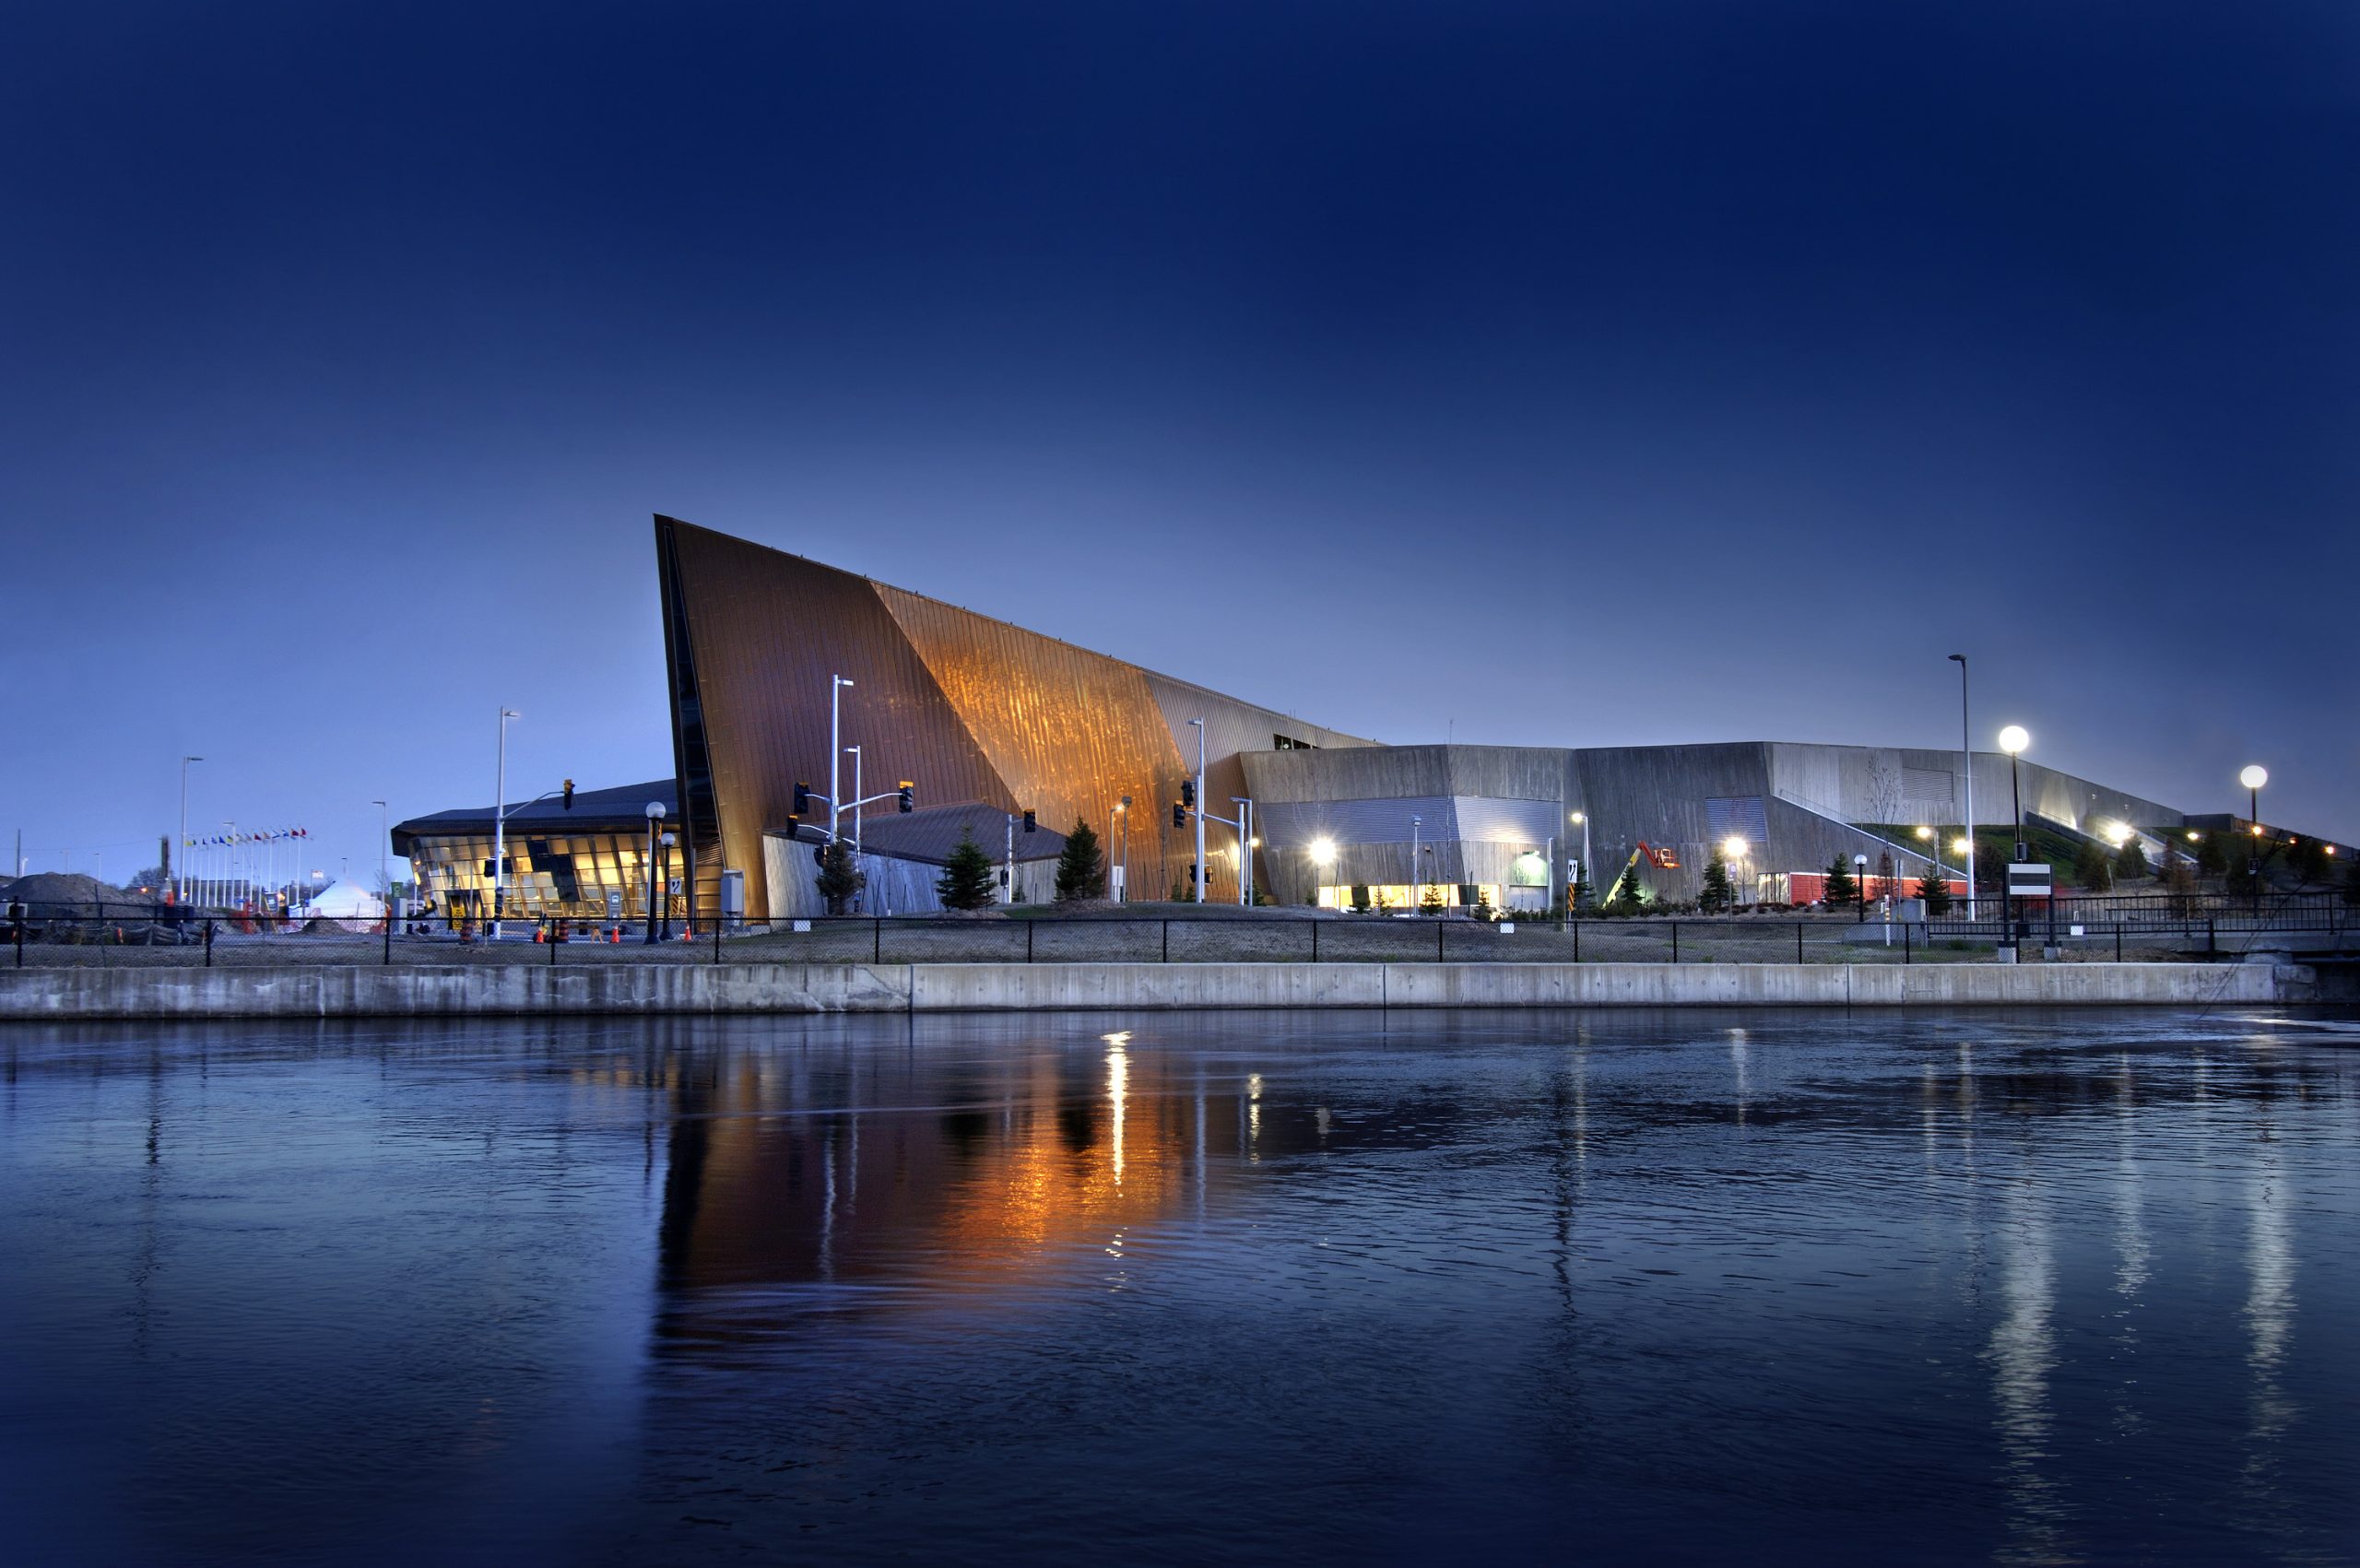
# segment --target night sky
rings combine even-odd
[[[176,758],[195,751],[194,824],[311,825],[320,867],[374,870],[378,796],[395,818],[490,798],[496,706],[512,705],[511,796],[670,772],[650,513],[749,536],[1381,740],[1599,745],[1749,737],[1957,745],[1956,650],[1976,659],[1977,741],[2020,721],[2038,759],[2197,810],[2243,810],[2237,767],[2267,763],[2266,819],[2358,839],[2354,503],[2360,501],[2360,11],[2349,5],[1271,4],[601,6],[53,6],[12,12],[0,109],[0,488],[7,517],[1,835],[21,824],[32,869],[145,867],[176,813]]]

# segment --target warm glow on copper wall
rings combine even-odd
[[[1208,718],[1215,799],[1243,791],[1236,752],[1271,748],[1280,734],[1323,747],[1374,744],[1149,672],[1123,661],[779,550],[660,516],[655,522],[668,619],[674,727],[684,774],[697,767],[693,739],[711,772],[711,797],[699,820],[696,792],[682,782],[701,856],[747,873],[749,909],[768,908],[761,834],[786,822],[796,781],[827,786],[829,676],[843,672],[859,683],[844,702],[844,735],[883,776],[912,779],[925,806],[980,801],[1005,811],[1034,810],[1044,825],[1063,831],[1079,818],[1103,824],[1113,803],[1127,795],[1144,806],[1174,800],[1195,756],[1184,756],[1174,727],[1191,715]],[[1141,809],[1130,832],[1131,883],[1138,896],[1159,897],[1185,874],[1194,835],[1173,831],[1162,809]],[[1213,897],[1235,897],[1235,862],[1216,853]]]

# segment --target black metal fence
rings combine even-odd
[[[449,964],[1066,962],[1944,962],[1983,957],[2012,938],[2007,914],[1992,901],[1971,920],[1962,913],[1919,924],[1860,923],[1847,914],[1481,922],[1464,918],[1284,914],[1068,915],[1044,914],[832,918],[659,926],[652,942],[645,924],[569,918],[423,916],[369,922],[205,914],[144,905],[4,913],[0,941],[16,967],[131,967]],[[2059,900],[2057,942],[2066,959],[2154,959],[2244,953],[2279,936],[2351,933],[2360,949],[2360,909],[2335,899],[2275,902],[2259,910],[2215,901]],[[2017,912],[2024,946],[2047,945],[2048,912],[2038,904]]]

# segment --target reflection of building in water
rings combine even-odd
[[[2000,1254],[2002,1316],[1993,1327],[1988,1350],[2012,1550],[2001,1552],[2002,1561],[2057,1561],[2061,1507],[2048,1469],[2052,1422],[2049,1380],[2056,1367],[2054,1250],[2048,1220],[2038,1198],[2019,1184],[2012,1186]]]
[[[2261,1141],[2248,1178],[2249,1286],[2244,1315],[2250,1338],[2247,1360],[2252,1375],[2250,1450],[2246,1468],[2249,1481],[2262,1481],[2276,1465],[2279,1443],[2297,1418],[2298,1403],[2284,1386],[2283,1373],[2291,1344],[2295,1306],[2295,1262],[2289,1206],[2280,1166],[2279,1146],[2272,1138]]]
[[[1323,1107],[1266,1105],[1250,1074],[1221,1081],[1169,1076],[1165,1057],[1111,1036],[1095,1049],[895,1067],[903,1079],[859,1083],[761,1055],[682,1064],[677,1075],[662,1244],[663,1282],[674,1288],[877,1279],[924,1269],[930,1283],[962,1275],[972,1283],[1022,1266],[1035,1253],[1087,1241],[1110,1244],[1122,1232],[1192,1207],[1206,1168],[1319,1148],[1325,1135]],[[848,1093],[871,1110],[819,1109]]]

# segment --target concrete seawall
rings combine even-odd
[[[774,965],[620,964],[561,968],[525,965],[172,969],[43,969],[0,971],[0,1020],[385,1017],[1241,1008],[1690,1006],[1849,1007],[2095,1005],[2210,1006],[2307,1002],[2316,998],[2314,973],[2305,966],[2263,964],[1852,965],[1654,964],[1079,964]]]

